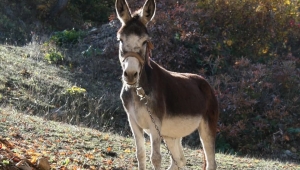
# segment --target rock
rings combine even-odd
[[[284,152],[287,156],[291,156],[293,153],[289,150],[285,150]]]
[[[41,170],[50,170],[51,168],[47,159],[45,158],[39,158],[37,161],[37,167]]]

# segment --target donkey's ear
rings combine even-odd
[[[126,0],[116,0],[115,6],[117,15],[123,26],[124,25],[125,25],[127,21],[129,21],[131,18],[131,12],[129,8]]]
[[[156,5],[155,0],[147,0],[144,5],[142,11],[141,20],[146,26],[148,22],[151,21],[151,20],[154,16],[156,8]]]

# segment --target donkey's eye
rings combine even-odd
[[[144,41],[142,45],[144,45],[148,42],[146,41],[148,40]]]

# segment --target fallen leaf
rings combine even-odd
[[[109,139],[109,135],[107,135],[109,134],[105,135],[104,140],[108,140]]]
[[[123,151],[126,153],[130,153],[132,151],[128,148]]]
[[[288,135],[284,135],[284,139],[287,141],[290,141],[290,139]]]
[[[18,157],[14,157],[11,159],[15,162],[20,162],[22,160]]]
[[[0,138],[0,143],[4,144],[7,148],[12,149],[14,148],[14,146],[8,142],[9,138],[3,139],[4,138]]]
[[[63,152],[59,152],[60,155],[66,155],[66,152],[65,152],[61,151]]]
[[[38,158],[37,156],[32,156],[30,160],[31,163],[34,164],[37,162]]]
[[[77,170],[80,169],[76,166],[73,166],[72,169],[73,170]]]
[[[61,165],[60,170],[68,170],[67,167],[63,166],[62,167]]]
[[[103,160],[103,163],[110,165],[114,163],[113,162],[110,158],[109,160]]]
[[[110,158],[107,162],[108,164],[112,164],[113,162]]]
[[[94,159],[94,155],[90,154],[85,154],[85,156],[89,159]]]

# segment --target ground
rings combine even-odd
[[[47,159],[52,169],[107,169],[137,169],[137,162],[135,156],[135,149],[132,137],[126,137],[111,133],[98,131],[98,130],[69,125],[69,124],[51,121],[35,116],[27,115],[8,108],[2,108],[0,116],[0,128],[1,132],[0,141],[0,169],[8,169],[14,166],[16,162],[20,161],[21,159],[29,161],[34,169],[38,169],[36,163],[38,159],[43,158]],[[299,164],[288,162],[283,162],[276,160],[266,160],[261,158],[243,157],[232,155],[217,153],[216,158],[219,169],[233,169],[240,170],[244,169],[255,170],[261,169],[270,170],[268,169],[277,170],[283,169],[290,170],[300,170]],[[202,149],[196,149],[184,148],[184,152],[187,159],[187,166],[183,169],[193,169],[198,170],[202,165]],[[169,164],[169,156],[163,145],[161,146],[163,162],[161,168],[166,169]],[[146,140],[147,160],[147,168],[152,169],[149,161],[150,145],[149,140]]]

